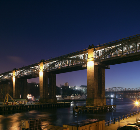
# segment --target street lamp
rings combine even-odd
[[[137,107],[139,104],[139,103],[136,99],[135,104]]]
[[[138,111],[139,108],[139,103],[140,105],[139,100],[138,102],[136,99],[135,104],[137,107],[137,113],[139,110]],[[136,123],[138,119],[138,115],[136,121]]]
[[[139,102],[137,99],[135,102],[135,106],[137,106],[137,111],[138,113]]]

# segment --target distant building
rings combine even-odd
[[[67,82],[63,84],[65,85],[63,86],[69,86],[68,82]]]

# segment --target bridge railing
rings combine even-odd
[[[11,80],[11,79],[13,75],[14,74],[10,72],[6,72],[8,73],[2,74],[0,76],[0,82],[5,81],[7,81]]]
[[[130,54],[140,52],[140,34],[136,34],[138,35],[135,35],[117,40],[107,43],[100,45],[99,45],[96,47],[92,46],[91,48],[94,48],[94,58],[95,62],[100,62],[106,59],[110,59],[114,57],[122,57],[126,55],[130,56],[128,55]],[[64,68],[69,67],[80,65],[86,67],[88,56],[88,54],[87,49],[83,49],[85,50],[82,50],[62,56],[54,58],[49,60],[45,60],[44,65],[44,71],[48,71],[48,72]],[[40,69],[39,63],[37,63],[32,65],[31,65],[20,68],[16,70],[16,76],[20,78],[21,77],[33,75],[38,75],[39,73],[39,67]],[[11,72],[7,72],[2,74],[0,74],[0,81],[12,79],[12,70]]]
[[[94,55],[95,57],[93,58],[101,60],[102,59],[106,59],[118,56],[122,56],[133,53],[140,52],[140,34],[139,34],[125,38],[121,39],[111,42],[110,41],[108,45],[106,42],[103,46],[98,46],[100,47],[95,48]]]
[[[117,89],[109,88],[104,91],[109,92],[113,92],[126,91],[140,91],[140,88],[125,88],[119,89],[115,88]]]

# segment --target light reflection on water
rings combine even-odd
[[[68,108],[60,108],[54,109],[56,108],[51,109],[41,110],[35,110],[23,112],[13,113],[1,113],[0,116],[0,130],[20,130],[20,126],[21,120],[29,120],[30,118],[41,119],[43,127],[49,124],[60,126],[61,126],[64,124],[72,123],[73,122],[77,122],[77,118],[79,121],[87,119],[95,119],[106,120],[106,121],[110,119],[116,118],[119,116],[125,115],[137,110],[136,106],[135,108],[133,102],[129,101],[119,100],[119,101],[112,99],[111,100],[107,99],[107,105],[112,104],[116,104],[116,111],[114,112],[102,113],[91,114],[93,113],[82,113],[78,114],[78,118],[77,115],[73,114],[73,106],[85,106],[86,104],[86,102],[85,101],[77,102],[72,102],[70,107]]]
[[[111,99],[111,105],[113,105],[113,99]]]

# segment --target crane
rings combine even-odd
[[[7,93],[4,100],[3,104],[5,104],[7,102],[8,104],[9,96],[15,103],[16,101]]]

